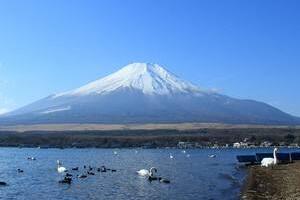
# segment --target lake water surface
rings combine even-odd
[[[231,149],[204,149],[186,150],[186,154],[179,149],[66,149],[62,150],[58,149],[54,149],[0,148],[0,181],[5,181],[10,185],[6,187],[0,187],[0,199],[60,199],[64,200],[83,199],[112,199],[116,200],[157,199],[175,199],[182,200],[187,199],[191,200],[208,199],[238,199],[241,187],[246,176],[246,168],[238,165],[235,157],[239,154],[249,154],[260,151],[267,151],[262,149],[247,149],[243,150]],[[117,169],[116,173],[108,172],[104,173],[96,172],[96,176],[90,176],[86,179],[82,179],[74,178],[72,185],[59,184],[58,181],[62,179],[62,175],[59,175],[56,170],[56,160],[61,160],[64,167],[70,169],[74,167],[80,167],[79,172],[69,172],[75,175],[85,172],[83,165],[98,167],[104,165],[108,168]],[[137,176],[136,171],[142,169],[148,169],[151,167],[156,167],[160,176],[170,179],[171,184],[165,184],[154,181],[150,183],[147,179]],[[31,156],[36,157],[36,161],[26,160]],[[24,173],[17,173],[18,168],[24,169]],[[216,155],[216,158],[208,158],[212,154]],[[170,154],[174,155],[174,159],[170,159]],[[113,153],[117,150],[117,156]]]

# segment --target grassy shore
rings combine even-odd
[[[296,200],[300,199],[300,162],[294,162],[296,163],[284,164],[275,166],[272,168],[263,168],[260,166],[251,166],[247,181],[242,197],[242,199],[247,200]]]
[[[47,124],[25,125],[12,125],[10,126],[0,125],[0,131],[14,131],[18,132],[39,131],[108,131],[137,130],[176,130],[183,131],[192,130],[215,129],[227,130],[234,129],[253,129],[251,130],[260,129],[294,129],[292,130],[300,129],[300,126],[288,126],[262,125],[232,124],[210,123],[184,123],[160,124],[162,123],[156,124],[78,124]]]

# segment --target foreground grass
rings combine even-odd
[[[278,165],[273,168],[263,168],[259,166],[255,166],[251,167],[246,186],[242,199],[249,200],[280,200],[278,199],[293,200],[300,199],[300,162],[296,162],[290,164]]]

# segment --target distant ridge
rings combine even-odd
[[[190,122],[213,123],[246,124],[287,125],[293,125],[300,124],[300,119],[283,112],[276,108],[264,103],[252,100],[242,100],[229,97],[218,93],[203,89],[187,81],[181,79],[157,64],[145,63],[134,63],[124,67],[118,71],[110,75],[73,90],[49,96],[22,108],[2,116],[0,119],[0,124],[41,124],[74,123],[128,124],[133,123],[175,123]]]

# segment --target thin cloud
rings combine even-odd
[[[213,87],[214,88],[210,88],[210,91],[214,93],[222,93],[223,91],[223,90],[219,88]]]
[[[10,110],[6,108],[0,108],[0,115],[2,115],[9,112]]]

